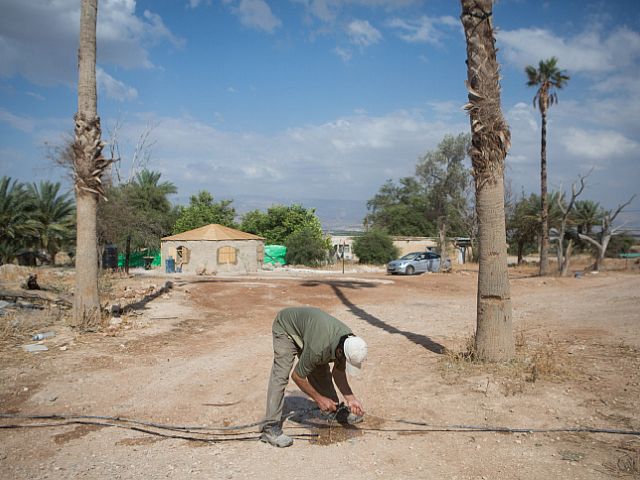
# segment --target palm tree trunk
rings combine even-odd
[[[465,106],[470,116],[472,135],[472,145],[469,152],[472,160],[476,191],[476,205],[479,228],[479,270],[477,304],[477,325],[475,342],[477,359],[487,361],[504,361],[513,358],[515,350],[512,328],[512,310],[507,265],[507,252],[504,198],[504,160],[510,145],[510,133],[500,107],[499,65],[497,61],[492,23],[492,0],[461,0],[462,8],[461,20],[464,28],[467,47],[467,83],[469,103]]]
[[[548,205],[547,190],[547,172],[546,149],[546,134],[547,126],[546,111],[541,107],[542,126],[541,129],[541,229],[540,252],[540,265],[539,274],[542,276],[549,274],[549,261],[548,257],[549,243]]]
[[[100,159],[102,147],[99,119],[97,115],[96,66],[96,38],[97,0],[82,0],[81,5],[80,32],[80,43],[78,57],[79,78],[78,83],[78,112],[75,117],[74,167],[77,211],[76,283],[75,288],[73,322],[75,326],[93,326],[98,324],[100,319],[100,307],[98,291],[98,270],[96,216],[99,190],[93,181],[95,177],[96,161]]]

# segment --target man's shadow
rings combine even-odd
[[[354,289],[363,288],[374,288],[376,285],[370,282],[337,281],[331,280],[325,281],[311,281],[301,284],[304,286],[316,286],[319,284],[325,284],[331,287],[335,294],[340,300],[354,315],[370,324],[387,332],[393,334],[399,334],[416,344],[421,346],[436,354],[443,354],[446,348],[433,340],[428,336],[400,329],[383,321],[359,307],[349,300],[341,289],[348,288]]]
[[[295,394],[293,395],[286,395],[284,399],[283,418],[299,424],[315,427],[324,427],[323,423],[326,423],[326,419],[322,414],[316,403],[307,397]]]

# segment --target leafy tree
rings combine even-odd
[[[558,68],[556,56],[545,61],[541,60],[537,69],[532,66],[527,66],[525,70],[527,77],[527,86],[538,87],[533,100],[534,108],[537,102],[542,121],[541,134],[541,236],[540,261],[540,275],[547,275],[549,271],[548,251],[549,239],[548,207],[547,188],[547,167],[546,148],[547,114],[549,107],[558,101],[557,94],[554,89],[561,89],[571,78]]]
[[[535,193],[526,198],[523,193],[522,197],[516,202],[512,213],[507,219],[507,238],[510,245],[517,257],[518,266],[522,263],[524,255],[533,252],[537,250],[536,240],[539,232],[539,198]]]
[[[472,137],[472,146],[469,151],[471,157],[476,191],[476,206],[478,221],[479,265],[477,301],[477,322],[475,345],[478,359],[485,361],[504,361],[512,359],[515,354],[515,345],[512,328],[512,309],[507,264],[505,215],[504,204],[504,160],[510,145],[510,132],[501,110],[500,101],[499,66],[496,55],[495,40],[492,21],[493,0],[461,0],[461,21],[465,32],[468,100],[465,108],[469,114]]]
[[[31,200],[27,193],[23,184],[4,175],[0,180],[0,264],[12,262],[18,254],[26,245],[26,237],[36,234],[35,225],[30,221],[29,212],[31,208]]]
[[[399,253],[398,248],[394,245],[392,240],[388,233],[380,229],[375,228],[368,231],[354,240],[353,249],[354,253],[359,259],[359,263],[370,264],[384,264],[398,257]]]
[[[176,187],[170,182],[160,182],[161,176],[159,172],[150,171],[145,169],[137,173],[130,182],[111,187],[108,191],[109,201],[100,203],[98,213],[98,225],[101,244],[112,243],[125,251],[125,269],[128,270],[130,252],[146,248],[158,248],[161,237],[170,233],[176,218],[175,213],[167,196],[177,192]]]
[[[463,223],[463,218],[467,205],[467,199],[465,192],[470,179],[470,171],[464,164],[471,142],[471,135],[461,133],[457,137],[446,135],[435,150],[428,152],[420,159],[416,168],[416,174],[424,186],[427,194],[427,201],[430,212],[430,218],[435,219],[440,240],[440,250],[443,258],[447,258],[446,240],[447,232],[451,230],[459,232]]]
[[[367,202],[368,213],[364,222],[367,227],[387,230],[390,235],[425,236],[433,236],[437,232],[441,239],[441,251],[446,257],[445,238],[448,232],[459,235],[472,236],[469,230],[474,228],[475,224],[469,198],[470,170],[464,165],[470,143],[470,137],[467,133],[456,136],[446,135],[436,149],[425,154],[417,161],[415,177],[402,177],[397,184],[388,179],[380,188],[377,194]]]
[[[367,208],[369,212],[365,220],[367,227],[383,229],[392,235],[409,236],[432,236],[435,231],[434,225],[429,220],[427,198],[422,185],[413,177],[400,178],[398,186],[391,180],[387,180],[380,188],[377,194],[367,202]]]
[[[606,253],[607,258],[611,258],[616,257],[621,254],[630,252],[632,247],[635,243],[634,237],[625,233],[619,234],[621,235],[611,237]]]
[[[315,267],[325,263],[328,257],[329,249],[328,239],[323,238],[322,233],[310,226],[306,226],[291,233],[287,238],[285,244],[287,248],[286,257],[287,264],[300,264]]]
[[[285,245],[289,237],[294,233],[301,230],[307,230],[312,231],[317,238],[322,238],[322,228],[320,220],[315,213],[315,209],[308,209],[298,204],[294,204],[290,206],[280,205],[275,205],[269,208],[266,213],[256,210],[248,212],[243,216],[240,227],[242,231],[255,234],[264,237],[267,244],[276,244]]]
[[[219,224],[233,228],[237,227],[234,221],[236,214],[235,210],[231,205],[233,200],[224,200],[217,202],[214,201],[214,197],[207,191],[201,191],[196,195],[191,195],[189,206],[179,208],[177,219],[173,227],[173,234],[177,234],[204,226],[210,224]]]
[[[49,261],[53,262],[55,256],[63,246],[67,245],[71,242],[75,232],[75,206],[69,192],[60,194],[61,184],[42,180],[39,185],[35,183],[28,185],[27,192],[30,198],[30,220],[35,233],[32,240],[35,248],[40,252],[46,252]]]

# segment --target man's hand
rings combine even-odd
[[[328,397],[320,396],[316,399],[316,402],[321,411],[326,412],[335,412],[337,409],[337,403]]]
[[[364,415],[364,411],[362,406],[359,400],[354,396],[348,396],[350,397],[345,397],[345,401],[351,413],[355,415],[360,416]]]

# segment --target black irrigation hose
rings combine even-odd
[[[0,425],[0,429],[17,428],[37,428],[56,427],[64,425],[92,425],[104,427],[114,427],[136,431],[165,438],[171,438],[210,443],[216,443],[228,441],[254,441],[258,439],[259,435],[247,435],[248,432],[243,432],[228,434],[212,434],[216,437],[200,437],[184,435],[169,434],[132,425],[105,422],[88,420],[76,420],[70,419],[60,422],[39,423],[25,424],[12,424]],[[62,416],[34,415],[35,416],[21,415],[19,418],[27,419],[32,418],[36,419],[44,417],[47,418],[56,417],[60,418]],[[305,437],[318,437],[314,434],[297,434],[291,436],[297,439],[308,439]],[[202,435],[207,435],[207,433],[197,432],[190,433],[199,433]],[[240,437],[231,435],[246,435]],[[83,416],[78,418],[84,418],[88,416]],[[138,421],[134,423],[144,423]],[[0,415],[6,418],[8,418],[4,415]],[[184,432],[189,434],[189,431]],[[71,416],[64,416],[71,418]]]
[[[452,425],[447,425],[441,426],[437,425],[433,425],[426,423],[399,419],[393,421],[399,423],[404,423],[412,425],[428,427],[441,430],[446,429],[446,431],[475,431],[492,432],[515,433],[560,433],[564,432],[569,433],[596,433],[619,434],[640,436],[640,431],[592,427],[567,427],[545,428],[515,428],[499,426]]]
[[[61,414],[39,415],[28,415],[4,413],[0,413],[0,418],[36,419],[60,419],[64,420],[75,419],[82,419],[101,420],[116,421],[158,428],[168,430],[184,431],[187,430],[213,430],[224,431],[241,430],[265,424],[267,422],[261,421],[242,425],[211,427],[213,426],[182,426],[161,424],[152,422],[148,422],[120,417],[89,415],[67,415]]]
[[[52,419],[64,420],[64,422],[56,422],[33,424],[16,424],[0,425],[0,429],[7,428],[27,428],[48,427],[73,424],[80,424],[117,427],[168,438],[172,438],[213,443],[225,441],[242,441],[255,440],[259,437],[238,431],[251,427],[263,425],[264,421],[241,425],[217,427],[201,426],[189,426],[167,425],[118,417],[87,415],[63,415],[59,414],[45,415],[28,415],[0,413],[0,418],[10,418],[35,420]],[[510,433],[598,433],[640,436],[640,431],[590,427],[527,428],[514,428],[499,426],[454,425],[433,425],[428,423],[401,419],[387,419],[379,417],[384,421],[427,427],[418,429],[391,429],[356,427],[359,431],[367,431],[419,433],[438,432],[487,432]],[[215,435],[214,439],[183,435],[169,434],[137,426],[136,425],[166,430],[179,431],[204,435]],[[317,437],[313,434],[297,434],[294,438]],[[308,411],[291,412],[286,419]],[[302,423],[322,429],[321,425],[312,425],[307,422]],[[220,431],[224,433],[214,433],[210,431]],[[109,421],[122,423],[107,423]],[[327,418],[331,422],[331,415]]]

